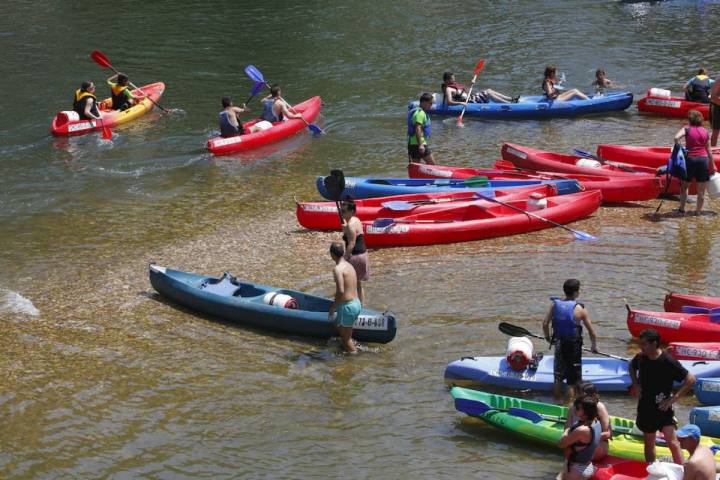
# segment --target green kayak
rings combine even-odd
[[[451,391],[457,410],[485,421],[494,426],[516,434],[524,438],[550,446],[557,447],[564,430],[564,424],[567,417],[568,408],[561,406],[495,394],[454,386]],[[634,421],[618,417],[609,417],[614,435],[609,443],[609,455],[636,460],[644,461],[644,447],[642,435],[635,429],[637,433],[633,434]],[[671,456],[670,450],[662,445],[663,441],[659,440],[656,449],[657,458]],[[703,436],[700,442],[708,446],[720,445],[720,439]],[[720,451],[715,456],[716,460],[720,460]]]

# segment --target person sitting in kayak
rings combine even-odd
[[[427,140],[431,132],[431,122],[427,112],[431,107],[433,100],[432,94],[428,93],[423,93],[419,99],[419,105],[409,111],[407,119],[408,151],[409,162],[418,162],[423,161],[427,164],[431,165],[435,164],[433,155],[428,146]]]
[[[562,92],[555,86],[559,83],[556,76],[557,72],[557,68],[551,65],[546,67],[542,84],[542,89],[547,99],[555,101],[582,100],[587,100],[589,97],[577,89],[573,89]]]
[[[517,99],[500,93],[491,89],[487,89],[475,94],[468,101],[468,94],[465,86],[456,82],[453,72],[445,72],[443,75],[443,81],[441,88],[443,95],[443,102],[449,105],[463,105],[466,100],[470,103],[488,103],[491,101],[495,103],[509,103],[516,102]]]
[[[358,352],[352,338],[353,326],[361,311],[362,307],[357,295],[357,277],[354,267],[344,259],[345,249],[341,243],[333,242],[330,247],[330,255],[336,265],[332,271],[336,286],[336,290],[334,300],[328,311],[328,319],[332,320],[333,314],[336,313],[335,324],[341,339],[342,345],[347,352],[353,354]]]
[[[219,126],[221,136],[226,138],[244,134],[244,129],[242,123],[239,119],[238,115],[249,111],[243,103],[241,107],[234,106],[233,101],[230,97],[222,97],[221,101],[224,110],[219,113]]]
[[[146,97],[146,95],[134,96],[129,88],[129,79],[127,75],[121,73],[117,73],[107,79],[107,83],[111,90],[112,108],[114,110],[124,111]],[[112,79],[117,79],[117,82],[113,82]]]
[[[301,113],[294,113],[290,111],[290,107],[282,97],[282,92],[280,86],[276,84],[271,87],[270,94],[261,101],[263,108],[261,118],[272,123],[291,119],[302,118]]]
[[[73,110],[78,113],[80,119],[87,120],[101,120],[101,115],[97,106],[97,99],[95,95],[95,86],[93,82],[87,81],[83,81],[79,90],[75,92],[73,104]]]
[[[705,68],[700,68],[697,73],[697,75],[692,78],[684,85],[683,89],[685,92],[685,99],[689,101],[704,103],[710,103],[710,91],[714,82],[715,81],[708,77],[707,72]]]
[[[707,446],[700,443],[701,435],[701,430],[696,424],[687,424],[677,430],[676,435],[682,449],[687,450],[691,455],[684,464],[684,472],[683,479],[702,480],[716,478],[716,470],[713,452]]]
[[[559,442],[559,446],[564,449],[566,459],[566,467],[557,475],[557,480],[586,480],[592,477],[596,471],[592,461],[593,457],[602,437],[601,424],[598,417],[597,400],[591,396],[583,396],[574,400],[572,408],[578,420],[573,424],[566,427]]]
[[[595,76],[595,80],[591,84],[595,89],[597,93],[603,93],[604,89],[609,87],[614,86],[614,82],[606,77],[606,72],[601,68],[597,68]]]
[[[594,461],[602,459],[608,454],[609,444],[609,439],[612,438],[612,431],[608,412],[606,406],[599,399],[598,393],[595,385],[587,381],[580,381],[576,387],[577,396],[573,401],[586,396],[594,398],[597,404],[598,420],[601,425],[601,435],[599,443],[592,458]],[[579,420],[575,408],[570,408],[568,412],[565,428],[569,428]]]
[[[555,351],[554,360],[554,386],[553,390],[556,398],[561,398],[563,380],[567,381],[567,398],[575,398],[574,386],[582,380],[582,326],[586,326],[591,342],[591,350],[597,353],[597,337],[584,305],[576,301],[579,295],[580,281],[576,279],[567,279],[563,285],[565,299],[561,300],[556,297],[551,297],[552,305],[548,311],[542,325],[546,340],[553,345]],[[550,324],[553,330],[551,337],[550,333]]]
[[[687,174],[685,179],[681,179],[681,191],[680,204],[677,212],[684,215],[687,199],[688,189],[691,182],[696,179],[697,194],[695,215],[700,215],[704,204],[704,195],[709,178],[715,173],[715,164],[713,158],[709,132],[703,126],[703,116],[698,110],[689,110],[688,115],[689,125],[682,128],[677,132],[674,138],[674,143],[679,144],[684,137],[687,150],[686,167]]]

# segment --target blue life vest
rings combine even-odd
[[[411,110],[410,110],[407,118],[408,132],[408,137],[415,135],[415,126],[412,121],[412,118],[415,113],[420,108],[419,106]],[[426,114],[426,122],[422,125],[423,130],[423,134],[426,140],[428,139],[431,133],[431,123],[429,115]]]
[[[709,97],[711,88],[711,80],[705,75],[694,76],[689,83],[689,87],[686,93],[686,100],[703,103],[709,103],[710,101]]]
[[[570,340],[579,338],[582,334],[582,326],[574,319],[574,309],[578,303],[573,300],[561,300],[556,297],[551,297],[553,304],[552,318],[553,338],[557,340]]]
[[[575,463],[586,464],[591,462],[596,449],[599,445],[602,432],[602,428],[599,420],[594,420],[590,428],[591,434],[591,439],[589,443],[577,442],[571,445],[572,451],[567,463]],[[573,431],[581,425],[580,420],[570,428],[571,433]],[[584,447],[579,450],[578,447]]]
[[[687,179],[687,168],[685,159],[687,154],[686,149],[679,144],[675,144],[670,157],[666,166],[667,172],[670,176],[685,180]],[[687,128],[686,133],[687,135]]]
[[[220,133],[222,137],[230,137],[235,136],[243,133],[240,121],[238,119],[238,127],[231,124],[229,120],[228,112],[223,111],[219,113],[219,123]]]
[[[261,117],[264,120],[268,121],[272,123],[282,121],[282,113],[279,118],[274,112],[273,107],[276,100],[271,98],[263,101],[263,111]]]

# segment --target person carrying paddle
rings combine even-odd
[[[356,215],[356,206],[353,200],[342,201],[341,213],[343,220],[343,239],[345,243],[345,251],[344,258],[354,267],[357,277],[357,291],[360,303],[362,304],[366,303],[362,286],[362,282],[370,279],[370,273],[369,260],[364,238],[362,223]]]
[[[93,82],[88,81],[84,81],[81,85],[80,89],[76,90],[73,103],[73,110],[79,115],[80,119],[87,120],[101,120],[101,115],[97,106],[97,99],[95,95],[95,86]]]
[[[481,92],[476,94],[469,100],[465,86],[456,82],[453,72],[445,72],[443,75],[443,82],[441,86],[443,94],[443,102],[448,105],[464,105],[466,100],[473,103],[488,103],[491,101],[495,103],[509,103],[518,101],[512,97],[502,94],[491,89],[486,89]]]
[[[630,361],[629,372],[632,383],[631,394],[638,397],[636,426],[644,433],[644,450],[646,463],[655,461],[656,432],[661,431],[675,463],[683,464],[682,450],[675,434],[676,422],[672,406],[678,399],[690,391],[696,379],[675,359],[660,348],[660,334],[654,329],[644,329],[639,335],[640,352]],[[672,394],[673,382],[683,382],[677,392]]]
[[[562,92],[555,86],[559,83],[556,76],[557,72],[557,68],[551,65],[546,67],[542,84],[542,89],[547,100],[554,101],[583,100],[589,99],[586,95],[577,89],[573,89]]]
[[[229,97],[222,97],[221,102],[224,110],[219,113],[219,126],[221,136],[226,138],[244,134],[244,129],[242,123],[239,119],[238,115],[249,111],[243,103],[241,107],[234,106],[233,100]]]
[[[140,100],[147,97],[146,95],[134,96],[129,88],[129,80],[128,76],[122,73],[117,73],[107,78],[107,83],[111,90],[112,108],[114,110],[119,110],[123,111],[129,108]],[[112,79],[117,79],[117,82],[113,82]]]
[[[698,110],[689,110],[688,115],[689,125],[682,128],[677,132],[674,138],[674,143],[679,144],[681,139],[685,138],[685,144],[687,149],[686,168],[687,173],[685,179],[681,179],[681,195],[678,213],[684,214],[689,184],[696,179],[697,197],[695,215],[700,215],[703,207],[705,190],[710,177],[716,172],[708,131],[703,126],[703,116]]]
[[[302,114],[290,112],[290,107],[282,97],[281,87],[276,84],[271,87],[270,94],[261,100],[263,111],[261,115],[261,118],[272,123],[291,119],[302,118]]]
[[[576,279],[567,279],[562,286],[566,297],[562,300],[556,297],[550,297],[553,303],[547,313],[542,325],[545,338],[554,348],[554,385],[553,390],[556,398],[561,398],[563,380],[567,381],[567,398],[575,398],[574,386],[582,380],[582,330],[584,325],[588,332],[591,342],[591,351],[597,352],[597,337],[584,305],[576,301],[579,295],[580,281]],[[552,325],[552,337],[550,333],[550,325]]]
[[[435,164],[433,155],[428,146],[427,139],[430,135],[431,131],[431,122],[427,112],[431,107],[433,100],[432,94],[428,93],[423,93],[419,99],[419,105],[409,111],[407,119],[408,153],[410,162],[418,162],[423,161],[427,164],[431,165]]]
[[[586,480],[592,477],[596,471],[592,461],[593,457],[602,437],[601,423],[598,418],[597,399],[591,396],[582,396],[574,400],[573,405],[574,414],[577,418],[576,422],[566,427],[558,445],[565,450],[566,466],[557,476],[557,480]]]
[[[710,94],[711,88],[714,82],[711,78],[708,77],[707,72],[705,68],[700,68],[697,73],[697,75],[691,78],[683,87],[685,94],[685,99],[689,101],[703,103],[710,103]]]
[[[683,480],[714,480],[716,477],[716,470],[714,456],[712,451],[707,446],[700,444],[701,432],[700,428],[694,424],[686,424],[676,432],[681,448],[689,452],[690,456],[684,464]]]
[[[330,247],[330,255],[336,265],[333,270],[333,274],[336,286],[334,301],[331,305],[328,312],[328,319],[332,321],[333,313],[337,313],[335,323],[344,349],[349,353],[353,354],[357,352],[352,336],[353,326],[360,313],[362,306],[357,295],[357,278],[354,267],[344,259],[345,249],[341,243],[333,242]]]
[[[573,401],[586,396],[591,397],[596,400],[597,406],[598,420],[601,425],[601,434],[599,443],[592,458],[594,460],[599,460],[603,458],[607,455],[609,447],[609,440],[612,436],[612,432],[609,415],[606,407],[603,402],[599,401],[597,389],[593,383],[586,381],[582,381],[577,384],[576,396]],[[569,428],[579,420],[575,408],[569,408],[565,428]]]

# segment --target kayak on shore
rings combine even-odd
[[[662,166],[666,166],[672,151],[672,146],[637,146],[610,144],[602,144],[597,147],[596,155],[603,160],[616,162],[625,163],[631,166],[639,166],[649,167],[655,169]],[[720,169],[720,147],[713,147],[712,150],[715,163],[717,168]]]

